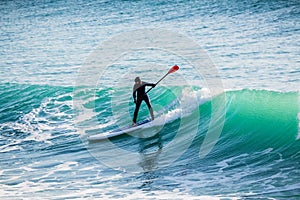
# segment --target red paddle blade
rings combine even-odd
[[[176,65],[175,65],[169,70],[168,74],[172,73],[178,70],[180,68]]]

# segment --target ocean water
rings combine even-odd
[[[299,95],[300,77],[300,3],[296,0],[262,0],[240,1],[231,0],[175,1],[45,1],[0,1],[1,18],[0,47],[0,104],[0,199],[300,199],[300,99]],[[175,63],[180,66],[179,71],[169,75],[149,93],[156,117],[153,126],[104,141],[88,142],[88,136],[104,133],[131,124],[134,107],[132,96],[133,81],[136,75],[149,82],[157,82]],[[142,103],[138,120],[149,118],[146,105]]]

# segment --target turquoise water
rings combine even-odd
[[[300,5],[298,1],[80,1],[46,1],[38,2],[4,1],[0,3],[1,14],[0,85],[0,195],[2,199],[299,199],[300,158],[299,91],[300,76],[299,57],[299,23]],[[149,93],[156,116],[155,126],[101,142],[89,143],[87,136],[108,132],[131,123],[134,107],[131,95],[133,80],[137,74],[149,82],[156,82],[173,64],[178,64],[181,70],[170,75]],[[140,43],[143,37],[134,42],[129,38],[129,45],[121,39],[137,30],[144,30],[143,35],[154,29],[161,30],[162,37],[167,33],[189,39],[199,46],[199,55],[184,45],[186,51],[180,55],[175,51],[148,47],[126,52],[113,61],[101,74],[85,72],[91,58],[101,62],[105,56],[118,54],[126,43],[129,48]],[[139,113],[139,121],[150,116],[144,104]],[[103,43],[107,54],[96,54]],[[179,42],[170,38],[164,43],[171,42],[178,47]]]

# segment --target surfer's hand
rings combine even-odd
[[[152,88],[155,88],[156,86],[156,84],[154,84],[153,83]]]

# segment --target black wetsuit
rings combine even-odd
[[[136,104],[136,109],[135,107],[133,122],[136,123],[137,118],[139,109],[142,102],[144,100],[146,103],[150,112],[152,119],[154,119],[154,117],[152,107],[149,100],[148,96],[145,91],[146,86],[150,86],[154,87],[157,85],[145,82],[142,82],[142,85],[138,84],[135,84],[133,87],[133,97]]]

